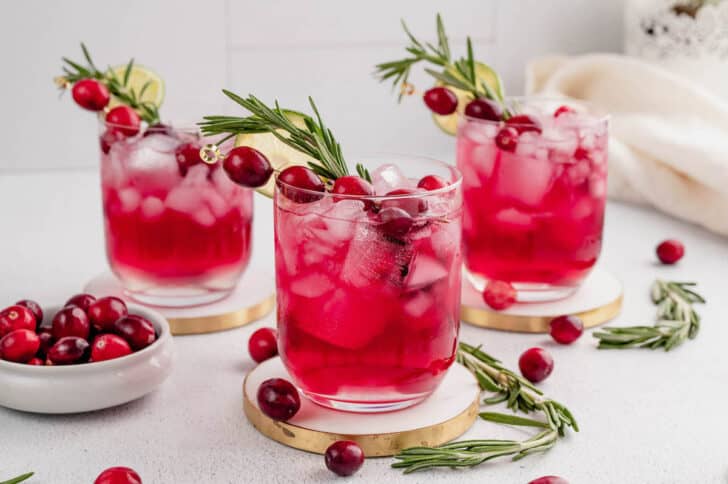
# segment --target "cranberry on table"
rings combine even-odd
[[[570,344],[577,340],[582,335],[584,326],[582,320],[576,316],[564,315],[555,318],[550,321],[550,334],[555,341],[561,344]]]
[[[533,383],[541,382],[549,376],[553,370],[554,366],[554,361],[550,354],[543,348],[535,347],[527,350],[519,357],[519,367],[521,372],[524,377]]]
[[[135,136],[139,131],[141,123],[141,119],[134,109],[128,106],[120,105],[110,110],[105,116],[106,123],[119,130],[118,131],[126,136]]]
[[[112,331],[114,323],[122,317],[126,316],[128,312],[126,304],[119,298],[111,296],[97,299],[89,308],[87,312],[89,317],[90,323],[99,331],[105,332]]]
[[[272,378],[261,383],[257,393],[257,400],[260,410],[269,417],[275,420],[285,421],[293,417],[298,411],[300,407],[300,398],[297,390],[291,383],[284,379],[278,378]]]
[[[0,338],[14,330],[21,329],[26,329],[35,331],[37,327],[37,321],[35,316],[31,310],[24,306],[15,304],[0,311]]]
[[[457,96],[449,89],[445,87],[435,87],[426,91],[423,96],[423,99],[428,108],[435,113],[441,115],[448,115],[453,113],[457,109],[458,101]]]
[[[43,320],[43,312],[42,308],[39,303],[29,299],[25,299],[17,302],[14,304],[25,307],[31,311],[35,317],[37,327],[39,327]]]
[[[400,188],[389,192],[384,196],[392,197],[381,202],[381,208],[396,207],[408,212],[411,217],[415,217],[422,213],[427,211],[428,207],[427,201],[423,195],[425,191],[419,188],[414,189],[408,188]]]
[[[499,121],[502,117],[502,108],[497,102],[483,98],[473,99],[466,107],[465,110],[465,115],[475,118],[490,121]]]
[[[128,467],[112,467],[105,470],[98,476],[94,482],[94,484],[142,484],[141,478],[137,472]]]
[[[110,100],[110,93],[107,87],[102,83],[94,79],[82,79],[73,84],[72,91],[72,96],[75,102],[82,108],[92,111],[100,111],[106,107]]]
[[[267,157],[259,151],[251,147],[245,146],[241,146],[232,149],[225,158],[223,162],[223,168],[231,180],[240,185],[250,188],[256,188],[265,185],[273,174],[273,169]]]
[[[155,329],[151,322],[142,316],[136,315],[128,315],[117,320],[113,325],[113,329],[114,333],[126,340],[134,351],[138,351],[152,344],[156,339],[156,334]]]
[[[510,152],[514,152],[518,143],[519,132],[515,128],[507,126],[505,126],[497,132],[495,139],[495,143],[497,147],[504,151]]]
[[[84,312],[88,313],[89,307],[97,300],[94,296],[89,294],[81,293],[73,296],[66,302],[64,306],[68,306],[72,305],[81,308]]]
[[[34,331],[27,329],[16,329],[3,337],[0,341],[0,358],[9,361],[20,363],[25,363],[32,359],[35,355],[40,345],[40,341],[37,335]]]
[[[430,191],[437,190],[448,186],[448,182],[442,178],[436,175],[428,175],[419,180],[417,187],[425,190]]]
[[[513,127],[517,130],[519,134],[526,132],[533,132],[540,133],[542,132],[541,123],[535,118],[529,115],[522,114],[510,117],[506,122],[507,125]]]
[[[656,253],[660,261],[664,264],[669,265],[674,264],[680,260],[684,256],[685,248],[681,242],[675,239],[668,239],[659,244],[656,249]]]
[[[325,186],[319,177],[310,169],[306,167],[296,165],[284,169],[278,176],[278,185],[283,195],[297,203],[309,203],[320,199],[322,196],[312,192],[325,192]],[[309,193],[301,192],[295,189],[295,188],[308,191]]]
[[[483,293],[483,301],[490,307],[497,310],[503,310],[513,305],[516,301],[517,294],[515,288],[509,283],[504,281],[492,280],[487,283]]]
[[[91,346],[91,362],[97,362],[109,360],[125,356],[131,354],[132,352],[131,348],[127,341],[115,334],[102,334],[95,338]]]
[[[275,356],[278,354],[277,342],[277,333],[275,329],[271,328],[260,328],[251,335],[248,342],[248,350],[251,357],[255,362],[259,363]]]
[[[44,366],[45,364],[43,359],[36,357],[32,357],[27,363],[28,365],[35,366]]]
[[[175,151],[175,156],[180,174],[184,177],[192,166],[203,163],[203,161],[200,155],[200,146],[193,143],[185,143],[178,146]]]
[[[532,480],[527,484],[570,484],[566,479],[556,476],[545,476]]]
[[[52,334],[55,339],[60,339],[69,336],[74,336],[87,339],[90,332],[90,325],[88,317],[85,311],[81,308],[75,305],[71,305],[63,308],[54,316],[52,324]]]
[[[411,228],[414,222],[409,213],[402,209],[397,207],[389,207],[382,209],[379,213],[379,217],[382,222],[380,226],[384,233],[393,237],[400,237],[405,235]]]
[[[339,476],[350,476],[357,472],[361,467],[365,458],[363,451],[357,443],[352,441],[337,441],[330,445],[325,452],[325,463],[327,468]]]
[[[556,118],[564,114],[574,112],[574,111],[571,107],[564,105],[562,105],[556,109],[553,116]]]
[[[83,362],[88,356],[89,343],[85,339],[74,336],[68,336],[60,339],[48,350],[47,359],[52,365],[68,365]]]

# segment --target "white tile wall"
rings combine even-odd
[[[477,56],[491,63],[501,72],[511,93],[520,93],[523,85],[523,64],[528,58],[550,52],[616,51],[621,49],[622,1],[582,0],[381,0],[356,1],[322,0],[208,0],[204,2],[191,0],[79,0],[72,2],[28,0],[0,3],[0,57],[4,66],[0,78],[0,143],[0,172],[95,166],[97,160],[94,117],[76,108],[69,97],[59,101],[51,80],[60,70],[60,56],[80,58],[79,41],[85,41],[99,62],[122,63],[131,55],[158,71],[167,81],[167,101],[162,112],[171,118],[194,120],[203,114],[222,111],[235,113],[235,107],[218,92],[223,85],[244,94],[252,92],[270,101],[276,96],[286,105],[303,109],[307,95],[312,95],[348,151],[390,151],[449,156],[452,140],[440,134],[431,124],[419,98],[409,98],[399,107],[388,87],[378,84],[372,77],[373,64],[401,56],[404,39],[398,20],[403,17],[418,36],[433,39],[435,12],[442,12],[456,52],[462,52],[466,33],[474,37]]]

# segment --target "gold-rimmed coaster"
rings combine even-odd
[[[272,310],[275,304],[274,289],[274,278],[269,274],[249,269],[244,274],[231,294],[222,300],[203,305],[186,308],[172,308],[152,306],[155,310],[161,313],[168,320],[172,335],[180,335],[210,333],[240,327],[262,318]],[[120,281],[109,271],[95,277],[85,285],[84,291],[97,296],[113,295],[126,300],[130,298],[124,294]]]
[[[262,382],[270,378],[283,378],[291,380],[280,358],[276,357],[262,363],[248,373],[243,383],[243,406],[246,417],[256,429],[264,435],[285,445],[311,452],[323,454],[332,443],[339,440],[353,440],[359,444],[367,457],[393,456],[402,449],[414,446],[433,446],[445,443],[458,437],[471,427],[478,415],[480,393],[477,381],[471,373],[459,364],[454,364],[436,391],[424,401],[414,406],[401,410],[375,414],[352,413],[328,409],[314,403],[302,396],[300,410],[293,418],[286,422],[275,421],[262,413],[257,404],[257,389]]]
[[[616,317],[621,310],[623,293],[620,281],[611,273],[597,266],[585,280],[581,287],[572,295],[561,300],[545,303],[524,303],[516,304],[503,311],[496,311],[490,308],[483,302],[482,295],[464,279],[462,286],[462,295],[461,318],[464,322],[486,328],[518,332],[537,333],[548,333],[550,320],[557,316],[569,314],[580,317],[587,328],[602,324]]]

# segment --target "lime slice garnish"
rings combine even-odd
[[[165,92],[164,83],[161,77],[153,71],[141,65],[133,64],[126,87],[135,91],[137,95],[141,94],[138,101],[151,103],[159,108],[163,101]],[[112,68],[113,73],[123,82],[124,76],[128,65],[121,65]],[[122,104],[118,99],[112,97],[109,107],[113,107]],[[148,84],[146,88],[143,87]]]
[[[441,115],[433,114],[432,116],[435,123],[441,130],[450,135],[456,135],[459,116],[463,114],[465,107],[473,98],[471,93],[450,86],[446,86],[458,97],[458,104],[456,112],[449,115]],[[503,89],[501,80],[497,73],[489,66],[483,63],[477,62],[475,64],[476,77],[478,81],[486,83],[490,88],[499,98],[503,99]],[[458,79],[462,76],[455,70],[451,68],[445,71]],[[438,82],[437,85],[445,85],[444,83]]]

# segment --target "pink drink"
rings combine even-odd
[[[481,291],[487,279],[511,282],[516,287],[520,301],[550,300],[568,295],[579,285],[594,265],[600,253],[606,193],[607,161],[607,120],[589,115],[572,112],[553,117],[558,104],[527,101],[518,107],[520,113],[528,113],[540,123],[542,132],[526,131],[519,134],[515,150],[501,149],[496,142],[496,136],[504,124],[468,118],[462,119],[457,138],[457,163],[463,175],[464,216],[463,229],[465,263],[470,280]]]
[[[449,166],[428,160],[411,159],[398,164],[418,176],[413,179],[405,178],[394,165],[385,165],[373,174],[376,194],[385,193],[399,187],[414,187],[419,177],[429,173],[437,174],[451,183],[443,189],[395,198],[318,195],[318,200],[308,203],[297,203],[285,195],[305,191],[286,185],[285,194],[277,186],[275,200],[275,236],[279,347],[284,362],[294,381],[310,399],[326,406],[352,411],[373,412],[402,408],[419,402],[436,388],[455,358],[459,325],[461,248],[461,198],[459,174]],[[382,222],[381,210],[395,204],[414,214],[412,226],[403,233],[395,233]]]
[[[247,264],[251,250],[252,192],[235,185],[218,165],[196,164],[185,170],[179,168],[175,153],[183,143],[204,144],[193,130],[152,129],[142,135],[113,142],[110,146],[102,143],[101,174],[107,258],[111,267],[131,296],[145,303],[167,306],[182,306],[206,303],[222,298],[232,290]]]

